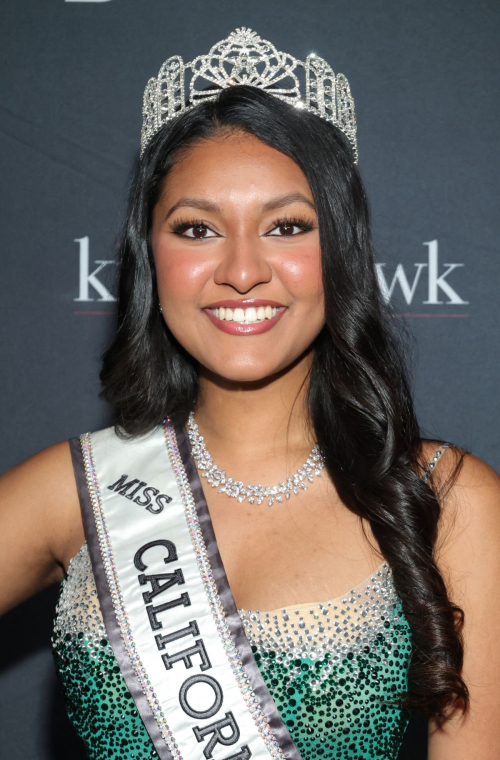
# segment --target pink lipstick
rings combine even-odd
[[[225,299],[212,303],[203,309],[206,315],[215,326],[222,331],[234,335],[257,335],[268,331],[274,327],[284,314],[286,307],[277,302],[264,299]]]

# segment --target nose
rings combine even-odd
[[[258,284],[267,283],[272,279],[273,270],[266,258],[261,241],[250,236],[240,235],[231,239],[226,239],[223,257],[218,264],[214,272],[214,281],[219,285],[228,285],[241,294],[247,293]]]

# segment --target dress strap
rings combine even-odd
[[[446,449],[452,445],[448,442],[444,442],[435,452],[430,462],[428,462],[424,475],[420,478],[426,483],[430,478],[436,466],[438,461]]]

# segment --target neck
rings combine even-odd
[[[229,381],[201,367],[199,379],[199,391],[195,417],[202,435],[206,434],[207,444],[225,447],[237,446],[240,453],[253,451],[257,448],[280,450],[304,450],[313,446],[316,440],[307,415],[307,394],[312,356],[311,352],[302,357],[284,371],[262,381],[243,383]]]

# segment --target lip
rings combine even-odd
[[[257,335],[264,333],[272,329],[279,321],[287,309],[279,304],[275,304],[279,309],[274,317],[265,320],[261,322],[252,324],[243,324],[235,322],[228,322],[219,319],[212,313],[211,308],[218,308],[218,306],[206,307],[203,310],[211,322],[221,331],[231,335],[238,335],[242,336]],[[233,308],[232,304],[240,305],[245,302],[241,301],[230,301],[220,302],[220,306],[226,306]],[[256,300],[252,302],[246,302],[257,305],[273,305],[273,302],[267,301],[259,302]]]
[[[269,305],[273,307],[282,308],[285,306],[281,303],[272,300],[264,299],[225,299],[210,304],[204,307],[206,309],[211,309],[223,307],[236,308],[248,307],[252,306],[256,307]]]

